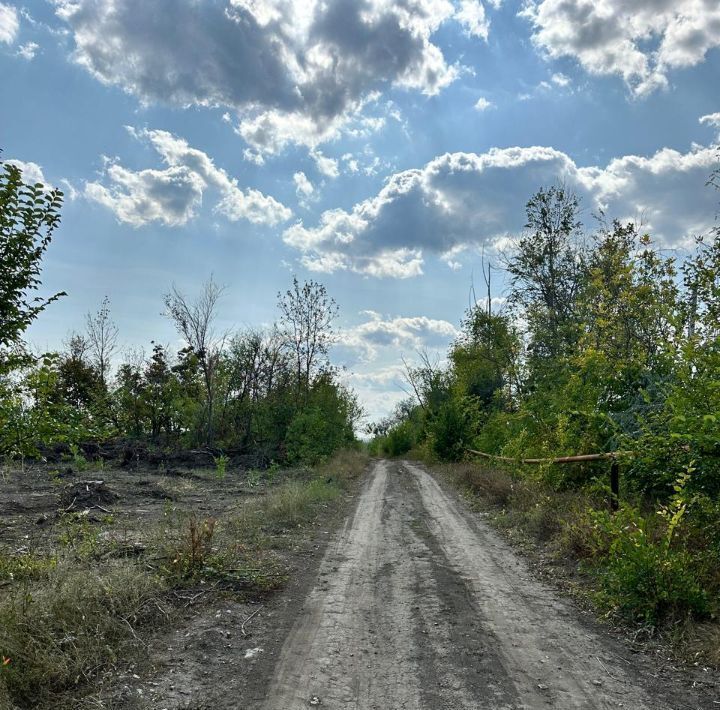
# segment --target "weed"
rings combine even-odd
[[[230,458],[223,454],[213,458],[215,465],[215,473],[217,478],[222,479],[225,477],[228,463]]]
[[[57,564],[57,555],[46,555],[30,552],[19,554],[0,551],[0,581],[19,582],[37,580],[46,577]]]
[[[251,469],[247,471],[246,477],[247,485],[251,487],[256,487],[259,485],[263,475],[261,470],[257,469]]]
[[[69,444],[70,455],[70,459],[75,467],[78,471],[82,471],[86,469],[88,465],[88,462],[78,445],[74,443]]]
[[[96,554],[99,543],[99,531],[88,518],[87,511],[80,513],[65,513],[60,520],[61,531],[57,538],[60,545],[73,551],[80,559],[89,559]]]

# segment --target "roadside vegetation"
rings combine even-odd
[[[601,611],[651,630],[676,628],[688,622],[713,624],[720,612],[720,241],[720,230],[697,240],[685,256],[666,252],[634,223],[607,222],[601,215],[593,232],[583,228],[579,200],[560,186],[540,190],[527,204],[526,229],[509,252],[503,267],[508,298],[500,304],[490,298],[491,269],[483,267],[488,299],[473,299],[445,363],[437,363],[425,354],[421,366],[407,368],[408,398],[390,418],[370,426],[372,452],[395,456],[414,456],[436,462],[465,462],[450,468],[456,482],[492,503],[506,526],[526,529],[536,540],[551,541],[554,555],[575,562],[594,584],[594,598]],[[525,457],[546,458],[617,451],[621,475],[619,511],[609,510],[609,461],[564,465],[511,463]],[[718,663],[720,636],[715,630],[709,656]],[[510,463],[482,459],[468,450],[509,458]],[[717,187],[718,172],[709,181]]]
[[[146,652],[148,638],[173,620],[177,608],[220,594],[255,600],[282,586],[291,569],[292,552],[307,542],[317,521],[330,519],[366,465],[354,433],[361,411],[353,392],[345,387],[328,359],[338,307],[320,283],[293,281],[287,292],[278,294],[278,323],[264,331],[218,332],[216,312],[224,290],[210,279],[195,299],[171,285],[164,300],[165,312],[185,344],[178,352],[152,341],[150,355],[141,349],[123,353],[107,297],[67,339],[62,351],[33,353],[24,340],[28,326],[65,293],[42,297],[41,264],[59,224],[63,195],[59,190],[24,183],[20,168],[0,163],[0,489],[0,708],[81,707],[82,698],[112,674],[134,668]]]

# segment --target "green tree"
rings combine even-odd
[[[0,262],[2,266],[0,273],[0,374],[23,360],[19,351],[23,334],[28,327],[48,305],[66,294],[61,292],[47,298],[31,295],[39,289],[42,257],[50,244],[53,234],[60,222],[60,212],[63,196],[62,191],[55,189],[48,190],[40,183],[29,185],[23,181],[21,170],[17,166],[0,162]]]
[[[526,205],[526,229],[507,265],[507,270],[511,277],[510,302],[520,310],[528,324],[531,340],[529,346],[535,366],[539,367],[543,360],[551,360],[571,350],[577,338],[577,324],[575,316],[575,303],[586,274],[586,252],[579,214],[580,205],[579,198],[562,186],[539,190]]]
[[[202,375],[205,399],[204,403],[205,415],[202,437],[204,443],[212,443],[214,436],[213,430],[216,389],[216,377],[221,355],[223,338],[218,336],[215,330],[218,303],[225,289],[216,284],[212,277],[204,285],[198,297],[193,302],[174,285],[169,293],[165,295],[165,313],[172,321],[180,334],[197,359]]]

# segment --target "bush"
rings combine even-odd
[[[497,468],[483,467],[467,462],[448,466],[446,470],[457,485],[479,496],[493,506],[504,508],[508,506],[516,484],[514,478],[507,472]]]
[[[594,570],[601,583],[601,589],[597,594],[597,600],[603,608],[616,612],[632,621],[654,626],[662,622],[693,617],[699,619],[706,617],[711,611],[708,592],[704,584],[701,556],[677,544],[673,530],[656,517],[645,517],[636,508],[625,506],[615,515],[602,511],[593,512],[594,528],[593,544],[595,561]]]

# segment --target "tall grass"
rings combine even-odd
[[[513,533],[533,541],[558,563],[574,565],[588,585],[586,590],[601,612],[642,625],[651,630],[676,628],[689,620],[695,623],[715,618],[720,611],[720,573],[717,561],[720,550],[707,533],[720,518],[720,506],[700,497],[685,495],[681,479],[675,486],[676,494],[668,505],[653,505],[651,501],[628,499],[622,501],[619,511],[613,514],[608,510],[607,491],[601,482],[591,481],[578,488],[557,490],[540,478],[532,478],[519,472],[465,462],[438,467],[456,486],[470,494],[490,511],[493,522]],[[720,637],[707,630],[702,635],[707,638]],[[715,649],[714,658],[720,658],[720,653]]]

